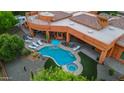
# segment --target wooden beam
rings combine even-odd
[[[108,57],[112,56],[112,54],[114,50],[114,45],[110,50],[108,54]]]
[[[68,44],[70,41],[70,35],[67,31],[66,36],[66,43]]]
[[[50,34],[49,31],[46,31],[46,38],[49,43],[50,38]]]
[[[102,64],[103,64],[108,51],[106,50],[104,51],[102,51],[99,59],[99,63]]]

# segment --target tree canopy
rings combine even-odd
[[[12,12],[2,11],[0,13],[0,33],[4,33],[10,30],[10,28],[11,28],[18,22]]]
[[[42,70],[38,72],[33,76],[32,80],[40,80],[38,81],[42,80],[45,81],[43,80],[48,81],[86,81],[87,79],[85,77],[81,76],[77,76],[68,72],[63,71],[61,68],[55,67],[56,68],[50,67],[52,68]]]
[[[3,62],[8,62],[13,60],[14,59],[19,55],[20,55],[22,50],[24,47],[24,42],[21,38],[16,35],[3,34],[1,35],[0,36],[0,60],[5,61]]]

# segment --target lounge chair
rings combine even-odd
[[[33,38],[29,36],[26,37],[31,40],[33,39]]]
[[[40,39],[39,41],[38,39],[37,43],[42,46],[43,44]]]
[[[32,49],[36,49],[36,47],[32,45],[27,46]]]
[[[27,39],[32,40],[33,38],[25,34],[24,36],[23,34],[23,39]]]
[[[77,47],[73,48],[74,51],[78,50],[80,48],[79,44]]]
[[[23,40],[27,43],[31,43],[31,41],[27,39]]]
[[[34,46],[39,47],[39,45],[37,43],[33,42],[32,43]]]

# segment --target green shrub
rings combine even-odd
[[[22,50],[21,56],[22,55],[23,56],[27,56],[31,54],[31,51],[25,48]]]
[[[47,81],[86,81],[87,79],[85,77],[81,76],[75,76],[75,75],[68,72],[63,71],[62,69],[57,67],[53,68],[51,67],[52,68],[42,70],[36,73],[33,78],[32,80],[37,80],[40,81],[40,80],[44,81],[42,80]]]
[[[50,58],[45,62],[44,68],[47,69],[49,69],[51,67],[56,68],[54,67],[58,67],[56,63]]]
[[[16,35],[15,35],[4,34],[0,35],[0,60],[5,61],[3,62],[8,62],[14,60],[17,56],[21,54],[22,50],[24,47],[24,42],[21,38]]]
[[[113,69],[109,69],[109,75],[112,76],[114,75],[115,71]]]
[[[11,13],[13,12],[9,12],[5,11],[7,12],[1,11],[0,14],[0,33],[4,33],[9,31],[13,26],[14,28],[14,25],[18,22],[15,18],[15,16]]]

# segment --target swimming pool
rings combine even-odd
[[[60,66],[72,63],[76,60],[76,57],[69,51],[68,51],[56,46],[47,46],[42,48],[38,51],[41,55],[52,58],[56,63],[56,64]]]
[[[67,65],[67,69],[72,72],[76,71],[78,68],[78,66],[74,63],[69,64]]]
[[[61,42],[58,40],[52,40],[51,43],[52,44],[55,46],[59,45]]]

